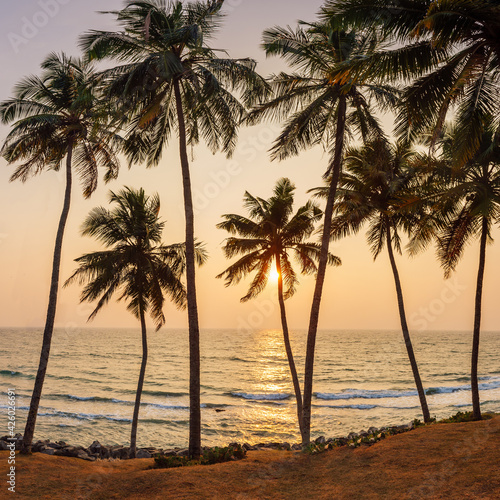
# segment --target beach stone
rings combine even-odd
[[[137,459],[148,459],[152,458],[152,454],[148,451],[144,449],[141,449],[137,451],[136,456]]]
[[[281,448],[287,451],[290,451],[291,450],[291,446],[290,443],[286,442],[284,442],[283,444],[282,442]]]
[[[378,429],[374,427],[371,427],[368,429],[368,433],[371,434],[375,434],[379,432],[379,429]]]
[[[38,441],[32,444],[32,452],[35,453],[39,452],[43,449],[44,449],[47,443],[47,442],[42,441]]]
[[[97,458],[87,455],[89,454],[82,450],[80,450],[76,458],[88,461],[95,461],[96,459]]]
[[[40,450],[40,453],[48,455],[54,455],[56,451],[54,448],[44,447],[44,448]]]
[[[0,440],[0,449],[1,451],[5,451],[9,449],[8,447],[8,443],[6,441],[2,440]]]
[[[187,449],[182,449],[176,452],[177,457],[178,456],[185,456],[183,457],[189,456],[189,450]]]
[[[46,447],[49,448],[55,449],[55,450],[63,448],[62,447],[62,446],[56,443],[47,442]]]
[[[302,445],[297,443],[296,443],[294,444],[293,444],[291,448],[292,448],[293,451],[301,451],[302,449]]]
[[[248,443],[244,443],[241,447],[247,451],[254,450],[254,446],[253,446]]]
[[[78,455],[83,453],[88,456],[88,455],[86,451],[83,447],[79,446],[67,446],[57,450],[56,449],[54,455],[58,456],[62,456],[78,458]]]
[[[162,453],[163,456],[168,456],[166,457],[173,456],[177,456],[177,451],[173,450],[164,450]]]
[[[315,442],[317,444],[326,444],[326,440],[324,436],[321,436],[317,438],[316,437]]]
[[[352,432],[348,434],[347,439],[350,440],[354,440],[358,438],[359,437],[357,433],[353,432]]]
[[[102,449],[102,445],[98,442],[100,441],[95,440],[88,448],[91,453],[98,453],[100,454]]]

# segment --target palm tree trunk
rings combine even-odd
[[[179,82],[174,80],[174,89],[179,132],[180,154],[183,184],[186,227],[186,266],[187,300],[189,332],[190,368],[190,383],[189,387],[190,399],[189,450],[190,459],[198,459],[201,453],[201,421],[200,388],[200,343],[195,274],[194,214],[188,156],[187,149],[186,129]]]
[[[397,294],[398,304],[402,331],[416,386],[425,423],[430,422],[430,415],[426,399],[426,397],[421,380],[410,337],[406,317],[403,295],[400,279],[392,247],[390,224],[388,218],[386,218],[387,230],[386,229],[387,247],[394,277]]]
[[[298,421],[302,438],[304,437],[303,432],[304,432],[302,408],[302,397],[300,385],[295,364],[292,350],[290,342],[288,326],[287,322],[285,304],[283,294],[283,282],[281,272],[281,266],[279,252],[276,256],[276,265],[278,276],[278,299],[280,307],[281,319],[284,340],[285,348],[289,365],[293,383],[296,400]]]
[[[471,363],[471,385],[473,409],[473,416],[474,420],[482,420],[480,404],[480,400],[478,382],[478,362],[480,338],[481,313],[482,305],[482,295],[486,255],[486,248],[488,233],[488,220],[483,216],[480,246],[480,256],[477,280],[475,303],[475,309],[472,352]]]
[[[335,197],[341,170],[344,141],[346,113],[346,97],[340,96],[338,104],[336,131],[335,154],[331,165],[332,177],[325,212],[321,248],[315,287],[308,331],[305,366],[303,402],[303,425],[302,444],[307,445],[310,441],[311,405],[312,395],[314,362],[316,337],[319,318],[319,314],[328,258],[330,235]]]
[[[148,356],[148,351],[147,332],[145,318],[143,308],[140,306],[140,315],[142,338],[142,350],[143,348],[142,360],[136,395],[133,417],[132,423],[130,447],[130,451],[129,455],[131,459],[136,457],[136,442],[138,422],[141,398],[145,375]]]
[[[64,201],[57,232],[54,252],[49,300],[43,337],[42,346],[39,363],[23,438],[21,453],[26,454],[31,454],[31,448],[41,396],[49,358],[56,311],[59,282],[60,266],[62,250],[63,237],[70,207],[72,182],[72,164],[73,144],[71,141],[68,145],[66,164],[66,183]]]

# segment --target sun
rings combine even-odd
[[[269,273],[269,277],[270,281],[275,282],[277,282],[279,277],[279,274],[277,270],[275,265],[273,265]]]

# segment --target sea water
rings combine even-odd
[[[97,439],[103,444],[128,444],[142,351],[140,329],[85,329],[68,331],[56,329],[36,426],[35,439],[63,440],[71,444],[87,446]],[[220,445],[235,441],[255,443],[270,441],[300,442],[294,395],[281,330],[265,330],[252,333],[227,330],[206,330],[201,333],[202,372],[201,389],[202,440],[204,445]],[[407,423],[422,416],[401,331],[319,331],[317,340],[312,415],[312,436],[334,437],[367,428]],[[189,375],[187,331],[167,329],[149,333],[149,357],[139,418],[138,445],[168,448],[187,446],[189,415],[188,381]],[[470,356],[472,337],[471,332],[415,332],[412,338],[422,380],[426,390],[431,415],[440,418],[471,409],[470,372]],[[38,362],[42,338],[42,329],[3,329],[0,334],[0,435],[7,434],[7,389],[15,389],[17,396],[16,432],[23,432]],[[479,364],[480,392],[483,411],[500,412],[500,332],[482,332]],[[293,331],[291,339],[301,382],[303,377],[306,331]]]

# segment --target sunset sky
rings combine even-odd
[[[329,158],[319,147],[284,162],[270,162],[267,151],[280,130],[279,123],[241,129],[239,144],[233,159],[209,153],[203,146],[195,147],[191,165],[196,216],[196,237],[206,243],[211,259],[198,273],[197,281],[201,328],[275,328],[280,326],[275,284],[271,283],[261,297],[242,305],[238,299],[245,294],[250,281],[227,289],[214,277],[229,265],[222,254],[221,245],[227,234],[215,228],[224,213],[243,213],[242,200],[245,191],[268,198],[277,179],[287,176],[296,184],[296,207],[308,199],[307,190],[319,186]],[[38,327],[44,324],[48,295],[54,240],[63,200],[64,173],[47,172],[25,183],[7,181],[14,168],[0,158],[0,259],[1,265],[0,326]],[[0,11],[1,46],[0,101],[10,97],[13,86],[25,75],[38,74],[41,61],[52,51],[78,55],[77,37],[88,29],[116,29],[113,16],[96,14],[98,10],[120,9],[123,4],[120,0],[18,0],[1,4]],[[320,323],[321,329],[398,329],[399,322],[393,278],[385,251],[374,264],[363,234],[332,245],[332,251],[344,261],[342,267],[328,269]],[[445,282],[433,248],[413,260],[405,256],[398,258],[411,330],[472,330],[474,298],[478,256],[478,241],[469,246],[457,272]],[[167,222],[164,234],[164,243],[181,242],[184,235],[183,201],[177,143],[174,137],[159,166],[153,169],[136,166],[129,172],[124,161],[118,180],[105,185],[103,181],[90,200],[83,200],[78,182],[74,184],[72,205],[64,242],[61,282],[76,268],[73,260],[83,253],[99,249],[96,241],[79,235],[81,222],[93,207],[107,204],[108,189],[118,190],[123,186],[143,187],[147,193],[159,192],[162,203],[161,215]],[[259,46],[263,30],[274,25],[295,25],[297,19],[314,20],[322,0],[230,0],[225,2],[227,17],[218,37],[211,46],[227,49],[231,57],[252,57],[258,61],[258,70],[265,76],[285,68],[280,60],[266,58]],[[500,263],[498,246],[490,245],[487,250],[487,263],[484,291],[483,330],[499,330],[498,288],[500,281]],[[60,290],[56,326],[70,328],[85,326],[90,305],[79,306],[79,285]],[[287,302],[290,327],[298,329],[307,328],[314,279],[303,278],[295,296]],[[133,327],[137,322],[122,305],[113,303],[101,311],[91,327]],[[183,328],[187,326],[187,314],[166,306],[167,327]],[[9,129],[0,125],[2,143]],[[389,133],[391,120],[385,120]],[[492,236],[500,236],[497,228]]]

